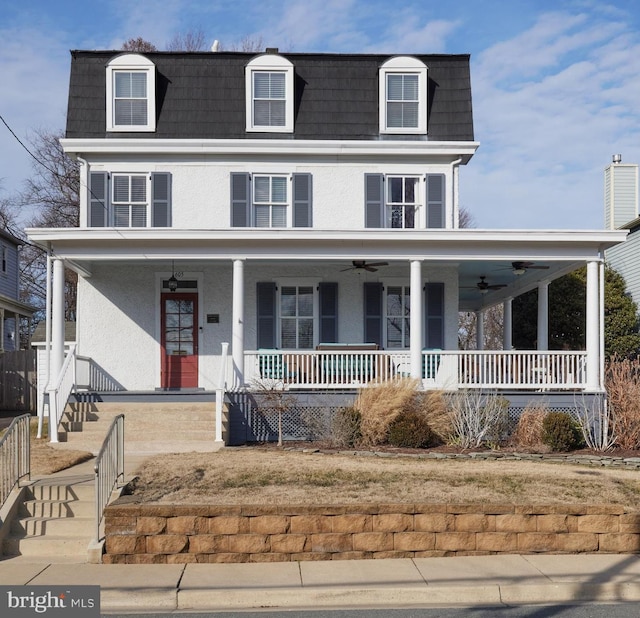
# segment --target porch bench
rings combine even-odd
[[[422,362],[422,378],[424,379],[435,380],[441,363],[441,356],[439,353],[442,349],[423,349]],[[397,365],[396,370],[397,375],[401,377],[411,377],[411,370],[410,363],[403,362]]]
[[[368,355],[350,355],[339,356],[323,356],[320,361],[322,374],[325,378],[334,379],[340,382],[347,382],[351,381],[366,382],[374,378],[376,373],[376,359]],[[378,344],[372,343],[321,343],[316,346],[317,351],[339,352],[343,351],[360,352],[377,351],[379,348]]]
[[[258,349],[258,367],[260,379],[286,382],[290,380],[293,376],[288,367],[285,357],[281,351],[273,349]]]

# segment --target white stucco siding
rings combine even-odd
[[[160,387],[160,288],[162,279],[170,276],[170,271],[162,269],[156,264],[96,264],[90,278],[80,278],[78,288],[78,329],[79,355],[91,358],[95,366],[110,377],[117,388],[128,390],[152,390]],[[351,262],[318,265],[304,264],[297,268],[298,274],[293,274],[291,265],[253,263],[248,260],[245,264],[245,349],[250,350],[257,348],[256,313],[256,283],[263,281],[274,281],[279,285],[313,285],[315,290],[321,281],[338,282],[338,341],[349,343],[362,342],[364,337],[363,310],[363,282],[378,281],[386,285],[409,285],[410,263],[383,267],[376,273],[349,270],[341,273]],[[232,307],[232,264],[230,260],[216,263],[192,263],[175,265],[181,279],[198,281],[199,305],[198,325],[199,339],[199,388],[214,390],[219,380],[221,343],[231,341]],[[425,265],[422,272],[424,282],[442,282],[446,285],[445,342],[447,348],[457,348],[457,272],[455,266],[429,267]],[[217,322],[207,322],[207,315],[217,316]]]
[[[312,175],[312,223],[314,228],[330,230],[363,228],[365,215],[364,196],[365,174],[390,174],[422,177],[428,174],[444,174],[446,178],[446,219],[448,227],[452,227],[454,209],[452,168],[448,162],[441,160],[426,164],[422,162],[386,163],[318,158],[311,157],[257,162],[246,159],[231,163],[201,157],[196,160],[173,161],[165,163],[133,159],[126,162],[105,160],[95,161],[90,164],[91,171],[107,171],[111,173],[136,173],[167,172],[171,174],[172,213],[172,227],[178,229],[222,229],[231,227],[230,202],[230,173],[245,172],[251,174],[281,174],[306,173]],[[420,183],[420,202],[424,205],[424,183]],[[418,213],[419,220],[424,220],[424,207]],[[82,216],[81,224],[86,226],[86,216]],[[83,202],[83,211],[87,208],[86,198]]]
[[[150,390],[155,388],[155,371],[158,348],[154,337],[155,323],[155,298],[154,281],[147,268],[140,266],[99,265],[94,268],[92,277],[87,279],[80,277],[78,283],[78,306],[77,327],[78,355],[90,357],[100,370],[108,374],[119,387],[128,390]]]

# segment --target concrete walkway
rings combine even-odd
[[[262,608],[304,608],[436,606],[462,606],[640,601],[640,555],[513,555],[412,559],[229,564],[150,565],[99,565],[59,562],[55,564],[30,561],[22,557],[0,560],[0,582],[4,585],[99,585],[101,589],[101,608],[102,612],[195,610],[204,611]]]
[[[542,555],[538,554],[380,560],[286,562],[282,563],[140,565],[87,564],[63,555],[54,560],[23,556],[0,559],[0,585],[99,585],[101,589],[101,612],[195,610],[200,611],[269,608],[304,608],[436,606],[463,606],[640,601],[640,555],[589,554],[569,555]],[[66,476],[90,475],[93,469],[93,460],[52,476],[59,480]],[[128,459],[126,473],[128,477],[145,457]]]

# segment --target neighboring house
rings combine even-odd
[[[605,254],[606,262],[624,277],[626,289],[636,305],[640,307],[640,232],[639,189],[638,164],[622,163],[622,155],[614,155],[612,163],[604,170],[604,205],[605,225],[608,230],[620,229],[630,231],[625,243],[609,248]]]
[[[242,430],[247,396],[257,382],[274,381],[313,401],[312,393],[351,393],[361,385],[405,375],[421,380],[426,388],[484,387],[516,393],[571,391],[601,393],[602,251],[625,239],[624,231],[504,230],[459,229],[459,167],[468,164],[479,145],[474,139],[468,55],[385,55],[280,53],[270,48],[264,54],[72,51],[69,105],[64,150],[81,163],[80,228],[28,229],[29,240],[49,250],[53,264],[52,373],[58,376],[64,360],[63,267],[78,272],[77,350],[113,389],[132,392],[214,390],[224,387],[234,401],[231,438]],[[587,263],[587,351],[547,352],[547,283]],[[505,351],[457,351],[458,311],[482,311],[498,302],[505,304]],[[533,288],[539,288],[538,350],[511,350],[511,299]],[[222,351],[230,343],[230,358]]]
[[[20,319],[30,319],[33,315],[35,308],[19,300],[20,274],[19,261],[22,242],[17,238],[5,230],[0,230],[0,352],[13,351],[20,349]]]

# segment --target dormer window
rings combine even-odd
[[[427,67],[420,61],[411,57],[397,57],[391,59],[381,66],[379,77],[380,101],[380,132],[388,134],[427,134]]]
[[[252,60],[246,67],[246,131],[251,132],[278,132],[289,133],[293,132],[293,97],[294,69],[292,64],[284,58],[275,54],[264,54]]]
[[[112,131],[147,132],[156,130],[155,91],[155,65],[145,57],[137,54],[123,54],[113,59],[107,66],[107,86],[106,90],[107,130]]]

